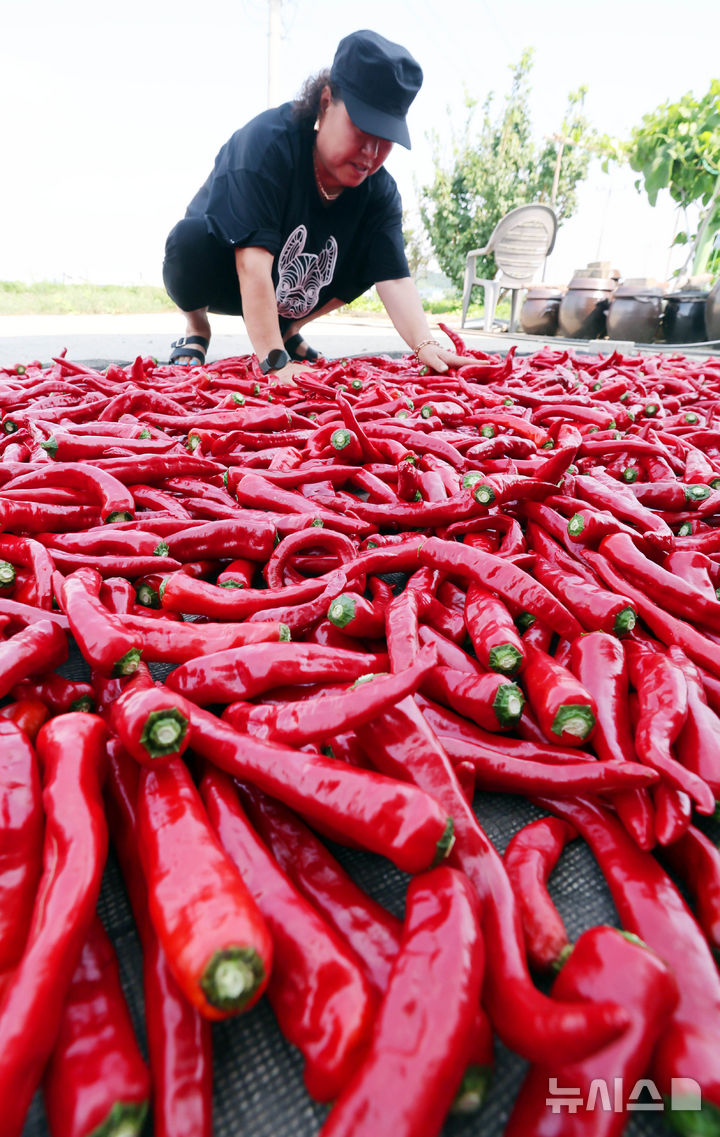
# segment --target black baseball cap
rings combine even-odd
[[[410,148],[411,144],[405,116],[423,81],[422,68],[405,48],[388,40],[372,30],[359,30],[343,38],[338,46],[331,69],[331,81],[340,91],[347,111],[353,123],[365,132]]]

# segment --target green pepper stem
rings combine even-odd
[[[452,817],[448,817],[443,833],[436,846],[436,854],[433,863],[433,867],[441,863],[449,854],[455,842],[454,827],[454,823]]]
[[[251,999],[265,978],[265,971],[263,963],[255,948],[247,946],[232,946],[215,952],[206,967],[200,981],[201,987],[209,1003],[223,1011],[240,1011]]]
[[[134,1103],[118,1101],[114,1103],[106,1119],[90,1133],[87,1137],[136,1137],[142,1130],[148,1110],[148,1101]]]
[[[499,685],[492,706],[499,724],[503,726],[511,726],[516,724],[521,717],[525,702],[524,696],[521,690],[516,684],[510,682]]]
[[[187,735],[189,725],[187,717],[175,706],[151,712],[146,719],[140,738],[140,742],[151,758],[158,758],[178,754]]]
[[[450,1110],[451,1115],[458,1116],[466,1116],[477,1112],[482,1106],[485,1100],[493,1074],[492,1067],[470,1064],[465,1070],[461,1084],[457,1091]]]
[[[497,645],[490,649],[488,656],[488,660],[491,670],[510,675],[515,674],[519,668],[523,660],[522,656],[515,646],[508,642]]]
[[[558,711],[552,724],[552,732],[559,736],[568,734],[582,740],[588,737],[595,725],[595,717],[590,707],[582,704],[572,704],[561,707]]]
[[[133,674],[137,669],[139,665],[142,652],[140,648],[132,648],[122,656],[115,664],[113,670],[113,674],[117,677],[127,676]]]
[[[613,631],[616,636],[622,636],[632,631],[636,623],[637,615],[634,609],[630,606],[625,606],[617,615],[614,622]]]

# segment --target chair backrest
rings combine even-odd
[[[534,203],[520,206],[508,212],[495,227],[487,246],[487,251],[493,253],[496,264],[503,278],[521,285],[530,283],[539,267],[552,250],[557,230],[557,218],[553,209],[546,205]]]

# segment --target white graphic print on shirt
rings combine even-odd
[[[316,306],[321,288],[332,280],[338,255],[337,240],[331,236],[319,254],[303,253],[308,230],[301,224],[289,236],[280,254],[278,264],[279,279],[276,293],[278,314],[295,320],[309,313]]]

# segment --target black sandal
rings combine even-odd
[[[201,365],[205,362],[206,354],[209,347],[209,340],[199,335],[182,337],[171,344],[173,350],[170,356],[169,361],[171,364],[181,359],[188,358],[195,360]],[[198,344],[201,350],[186,345]],[[193,364],[186,364],[186,366],[193,366]]]
[[[284,343],[285,349],[290,356],[291,360],[301,362],[314,362],[320,358],[320,353],[310,347],[305,342],[302,336],[298,333],[288,338]],[[305,346],[305,354],[302,355],[298,353],[298,349],[303,343]]]

